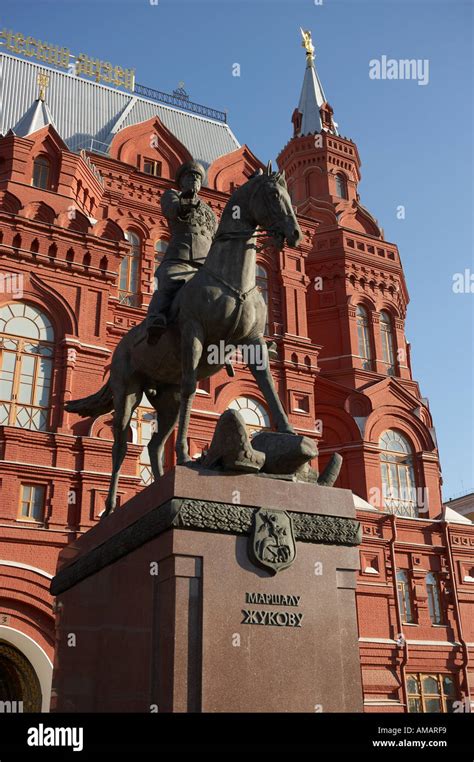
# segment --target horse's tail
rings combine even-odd
[[[323,486],[333,486],[338,477],[342,465],[343,459],[339,453],[334,453],[324,470],[317,480],[318,485]]]
[[[68,401],[65,406],[66,411],[76,413],[82,417],[96,417],[111,411],[113,408],[113,397],[109,381],[96,393],[81,399]]]

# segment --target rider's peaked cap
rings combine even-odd
[[[205,171],[203,166],[199,162],[192,160],[182,164],[177,171],[176,176],[176,181],[178,184],[183,174],[189,172],[193,172],[199,174],[201,178],[201,182],[203,182],[205,178]]]

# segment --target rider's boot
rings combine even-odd
[[[150,346],[156,344],[160,336],[167,324],[166,316],[162,313],[159,313],[153,317],[153,318],[147,325],[147,342]]]

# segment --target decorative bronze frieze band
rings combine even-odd
[[[74,562],[60,570],[52,580],[50,590],[53,595],[59,595],[87,577],[101,570],[171,528],[222,533],[247,536],[251,533],[255,514],[259,508],[231,504],[188,499],[174,498],[144,516]],[[361,541],[361,523],[353,519],[293,512],[288,511],[292,519],[296,541],[340,545],[358,545]]]

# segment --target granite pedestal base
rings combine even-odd
[[[52,710],[64,712],[358,712],[363,711],[355,602],[355,575],[360,537],[351,491],[248,475],[219,475],[178,466],[63,550],[51,590],[57,597],[57,642],[54,673]],[[296,556],[289,566],[276,573],[261,565],[251,549],[255,548],[254,527],[260,525],[257,512],[261,509],[286,512],[294,539]]]

